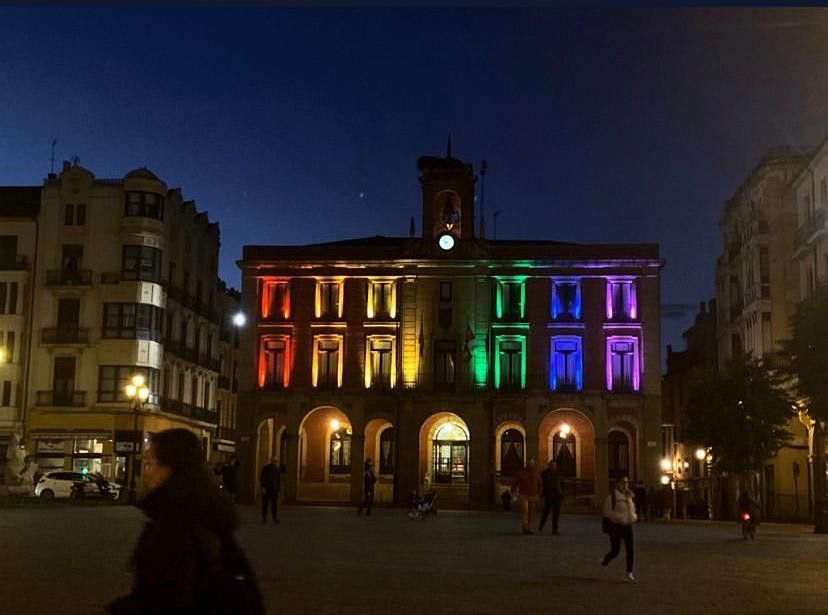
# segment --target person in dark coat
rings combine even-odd
[[[634,488],[634,496],[636,508],[640,516],[646,519],[647,515],[647,490],[642,480],[638,480]]]
[[[249,563],[236,544],[232,534],[239,522],[233,506],[212,482],[204,465],[200,439],[187,429],[171,429],[154,434],[145,450],[142,477],[146,492],[138,506],[148,518],[131,558],[134,579],[131,593],[107,605],[107,611],[114,615],[192,615],[214,612],[211,608],[222,603],[227,577],[245,586],[244,596],[251,599],[253,606],[243,612],[264,613],[260,595]]]
[[[238,483],[238,473],[240,464],[237,456],[234,453],[223,466],[222,469],[222,485],[232,502],[235,502],[236,498]]]
[[[363,474],[364,498],[358,509],[358,514],[362,513],[363,508],[366,508],[366,515],[370,517],[373,504],[374,496],[374,490],[376,481],[376,477],[374,473],[372,460],[370,458],[365,461]]]
[[[543,491],[544,505],[539,525],[539,532],[542,532],[551,510],[552,513],[552,532],[554,536],[559,534],[558,527],[561,507],[563,500],[563,493],[561,477],[557,467],[557,463],[553,460],[549,460],[548,468],[541,473],[541,478],[543,485]]]
[[[270,462],[263,467],[260,476],[260,486],[262,490],[262,506],[261,511],[262,523],[266,523],[268,508],[270,507],[272,518],[275,523],[279,524],[278,511],[278,501],[280,492],[281,474],[278,458],[273,457]]]

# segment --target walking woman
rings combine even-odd
[[[373,470],[372,460],[370,458],[365,461],[363,474],[364,492],[364,499],[358,509],[358,514],[362,513],[363,508],[366,508],[366,515],[370,517],[373,504],[374,496],[374,490],[376,481],[376,477]]]
[[[134,582],[132,592],[107,606],[107,611],[115,615],[191,615],[214,612],[264,614],[264,607],[249,563],[231,535],[239,523],[234,507],[211,480],[205,465],[199,438],[187,429],[172,429],[153,434],[145,450],[142,477],[146,494],[138,505],[148,519],[132,556]]]
[[[636,579],[633,573],[634,557],[634,550],[633,525],[637,520],[633,493],[630,489],[628,477],[623,477],[618,482],[606,499],[603,506],[604,530],[609,535],[610,543],[610,551],[603,557],[601,565],[606,566],[619,554],[621,541],[623,540],[626,553],[626,581],[635,583]]]

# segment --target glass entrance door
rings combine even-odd
[[[434,482],[440,484],[463,483],[467,482],[468,453],[467,442],[447,441],[434,440],[433,445],[434,456],[433,461],[433,468]]]

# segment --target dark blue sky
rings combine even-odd
[[[819,10],[642,11],[556,10],[435,10],[209,9],[75,10],[4,8],[0,20],[0,184],[39,184],[48,172],[51,139],[58,138],[56,160],[75,156],[98,177],[116,177],[145,164],[222,224],[222,276],[235,286],[239,277],[235,262],[244,243],[305,243],[368,235],[406,235],[410,216],[420,219],[416,159],[423,154],[443,154],[447,134],[452,133],[455,155],[476,165],[487,158],[486,211],[500,210],[497,236],[593,242],[658,242],[667,264],[663,275],[664,343],[678,344],[700,301],[714,294],[714,261],[720,249],[717,224],[723,205],[769,145],[816,145],[828,131],[828,11]]]

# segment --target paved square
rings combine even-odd
[[[518,517],[507,513],[444,512],[423,522],[409,520],[401,510],[378,510],[370,519],[343,508],[284,507],[281,525],[260,525],[253,507],[241,507],[244,524],[238,537],[255,565],[270,613],[407,613],[448,614],[565,613],[660,614],[679,613],[828,614],[828,536],[814,536],[806,526],[761,525],[755,542],[743,543],[736,524],[643,523],[636,526],[638,585],[623,583],[623,553],[605,570],[597,563],[608,548],[597,517],[563,515],[560,535],[520,536]],[[65,615],[101,613],[101,606],[130,587],[127,561],[143,522],[139,511],[126,507],[62,507],[0,510],[0,613]]]

